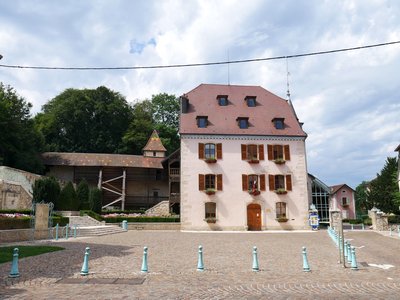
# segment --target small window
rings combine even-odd
[[[285,189],[285,177],[282,175],[275,175],[275,190],[281,189]]]
[[[274,159],[282,159],[284,158],[283,153],[283,145],[274,145],[273,148],[273,155]]]
[[[248,123],[248,118],[237,118],[239,128],[242,129],[247,129],[249,124]]]
[[[247,96],[245,99],[247,103],[247,106],[250,107],[256,107],[256,97],[254,96]]]
[[[208,189],[216,189],[215,181],[215,177],[217,177],[213,174],[209,174],[205,175],[205,187],[206,191]]]
[[[346,206],[349,205],[349,202],[347,197],[342,197],[342,206]]]
[[[206,128],[208,124],[208,117],[206,116],[198,116],[197,119],[197,126],[200,128]]]
[[[227,106],[228,104],[228,96],[224,95],[221,95],[217,96],[217,98],[219,106]]]
[[[277,129],[284,129],[284,118],[275,118],[273,119],[274,125],[274,127]]]
[[[204,150],[205,158],[206,159],[216,158],[215,151],[215,144],[208,143],[210,144],[205,144]]]
[[[252,145],[247,145],[247,159],[249,160],[253,160],[254,158],[254,160],[258,159],[258,146],[256,145],[250,144]]]
[[[282,218],[286,218],[286,203],[284,202],[277,202],[276,205],[276,217],[277,219]]]
[[[259,190],[258,175],[248,175],[248,189],[251,190]]]
[[[156,157],[157,155],[156,151],[153,151],[153,156]]]
[[[159,196],[159,195],[158,191],[153,191],[153,196],[154,198],[158,198]]]
[[[216,218],[216,203],[212,202],[209,202],[205,203],[205,218]]]

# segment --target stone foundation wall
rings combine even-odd
[[[155,223],[143,223],[140,222],[136,223],[128,223],[128,230],[177,230],[177,231],[181,230],[181,224],[179,223],[169,223],[163,222]]]
[[[10,182],[4,180],[0,180],[0,209],[4,210],[9,209],[13,209],[17,210],[24,209],[31,209],[32,203],[32,196],[26,192],[26,190],[20,185],[16,183]]]
[[[39,240],[48,239],[49,237],[49,230],[44,230],[22,229],[14,229],[12,230],[0,230],[0,242],[1,244],[5,243],[18,242],[24,241]]]

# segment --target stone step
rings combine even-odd
[[[126,230],[122,229],[122,228],[115,225],[107,225],[103,226],[79,226],[77,229],[77,236],[97,236],[113,234],[118,233],[126,232]],[[73,232],[73,227],[70,227],[71,233]]]
[[[89,216],[85,215],[86,216],[70,216],[69,219],[69,224],[72,226],[76,225],[81,227],[84,226],[104,226],[105,224],[105,222],[101,222]]]

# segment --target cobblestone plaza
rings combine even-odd
[[[400,238],[384,236],[372,231],[353,231],[345,232],[345,237],[355,246],[359,270],[353,271],[348,264],[346,269],[339,262],[339,252],[325,230],[315,232],[245,232],[241,233],[217,232],[132,231],[99,237],[40,242],[35,244],[61,245],[66,250],[20,259],[19,263],[20,279],[8,279],[11,263],[0,264],[1,283],[0,290],[0,299],[205,299],[400,299],[400,293]],[[80,275],[86,246],[90,248],[89,275],[84,277]],[[252,246],[257,246],[260,272],[252,272]],[[204,261],[204,272],[197,272],[198,246],[203,245]],[[302,246],[307,247],[308,257],[311,272],[303,272],[302,257]],[[148,273],[140,273],[144,246],[148,247]]]

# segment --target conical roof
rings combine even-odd
[[[166,149],[163,145],[156,130],[153,130],[152,134],[149,139],[147,143],[143,149],[143,151],[161,151],[165,152],[167,151]]]

